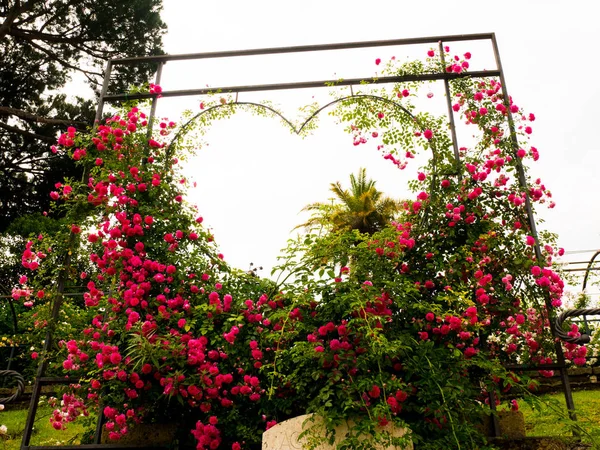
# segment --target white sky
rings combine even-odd
[[[541,227],[559,233],[559,243],[567,250],[600,248],[600,210],[596,194],[600,169],[600,153],[597,138],[600,97],[600,88],[595,79],[599,68],[597,49],[600,35],[593,1],[505,0],[501,2],[434,0],[417,2],[393,1],[255,1],[225,0],[210,3],[193,0],[164,0],[163,18],[169,27],[164,49],[171,54],[210,51],[491,32],[496,33],[507,82],[507,89],[518,104],[537,115],[531,142],[542,154],[532,171],[552,190],[557,207],[542,213],[547,222]],[[406,182],[417,175],[417,163],[400,172],[371,146],[352,147],[352,139],[324,115],[319,130],[304,140],[292,135],[275,120],[243,115],[215,125],[205,138],[211,143],[185,166],[199,183],[192,196],[207,224],[212,227],[227,261],[245,270],[252,263],[265,266],[265,277],[289,236],[289,231],[304,219],[297,214],[305,204],[329,199],[329,183],[338,180],[347,185],[348,174],[363,166],[378,183],[378,187],[392,197],[406,197]],[[164,89],[242,84],[374,75],[374,59],[403,55],[396,47],[321,55],[302,54],[295,59],[271,57],[207,61],[196,64],[169,63],[165,67],[162,85]],[[275,93],[240,94],[240,100],[272,99],[293,117],[296,108],[324,94],[308,89],[293,94]],[[181,101],[161,100],[158,114],[177,120],[182,107],[198,111],[198,98]],[[463,42],[452,47],[463,52],[469,50],[485,68],[492,49],[467,47]],[[443,96],[435,91],[434,98],[443,106]]]

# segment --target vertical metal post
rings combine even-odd
[[[592,270],[595,259],[600,255],[600,250],[596,251],[590,260],[587,266],[585,273],[584,279],[582,285],[582,292],[585,293],[585,289],[587,288],[587,284],[590,272]]]
[[[37,369],[35,382],[33,387],[31,399],[24,431],[21,443],[21,450],[29,446],[41,391],[42,384],[41,379],[45,374],[48,362],[49,353],[51,349],[54,329],[58,318],[62,302],[66,279],[71,259],[71,249],[75,239],[75,235],[71,233],[69,244],[69,250],[65,258],[62,272],[59,277],[56,295],[52,304],[51,319],[46,334],[41,359]]]
[[[460,165],[460,157],[456,133],[456,128],[455,124],[453,111],[452,107],[451,96],[450,88],[448,79],[444,79],[445,90],[451,133],[452,141],[457,173],[459,180],[462,179],[462,173]],[[443,42],[439,40],[439,48],[440,58],[442,65],[442,70],[445,70],[446,65],[445,60],[445,55],[444,51]]]
[[[499,420],[497,414],[497,410],[496,403],[497,399],[496,394],[493,389],[490,389],[488,393],[488,399],[490,408],[492,411],[490,418],[490,426],[488,430],[491,434],[492,437],[497,437],[501,436],[501,432]],[[483,351],[489,351],[488,338],[488,334],[480,334],[480,340],[481,346]],[[482,383],[483,387],[486,385]]]
[[[104,424],[105,418],[102,407],[100,407],[98,413],[96,428],[94,435],[94,439],[93,443],[96,444],[100,444],[102,439],[102,429]]]
[[[8,300],[9,308],[11,311],[13,326],[13,332],[15,336],[18,332],[18,324],[16,312],[13,304],[13,300],[10,296],[6,299]],[[13,342],[7,364],[6,370],[10,370],[12,363],[14,359],[15,349],[16,348]],[[3,384],[4,386],[4,381]]]
[[[583,321],[585,333],[586,334],[590,335],[590,327],[587,319],[587,315],[583,315]]]
[[[497,410],[496,403],[496,396],[494,392],[490,390],[488,397],[490,403],[490,407],[493,412],[491,415],[491,429],[489,430],[492,434],[493,437],[501,437],[501,432],[500,425],[498,417],[496,414]]]
[[[534,250],[539,264],[543,265],[544,261],[539,242],[536,224],[523,166],[520,159],[516,154],[519,147],[514,121],[510,108],[509,97],[495,34],[493,33],[491,38],[497,68],[500,73],[500,78],[504,99],[504,104],[507,109],[507,116],[512,144],[513,158],[516,162],[518,178],[521,187],[525,192],[525,202],[528,219],[531,232],[535,240]],[[566,403],[571,419],[576,420],[575,409],[572,393],[561,342],[556,337],[555,328],[551,326],[551,332],[554,339],[555,350],[557,357],[557,361],[561,367],[560,371]],[[548,296],[544,299],[550,322],[553,322],[552,318],[553,308]]]
[[[96,114],[95,119],[95,124],[98,124],[102,116],[104,103],[104,98],[107,93],[110,81],[111,74],[112,68],[112,60],[108,60],[104,74],[103,86],[98,100],[98,105]]]
[[[149,119],[148,122],[148,126],[147,137],[150,138],[152,134],[153,123],[155,117],[158,99],[158,96],[154,96],[152,100]],[[154,84],[159,85],[161,81],[162,74],[162,70],[165,63],[161,61],[158,65]]]

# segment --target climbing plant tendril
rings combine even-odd
[[[40,339],[48,325],[54,327],[57,340],[50,353],[33,356],[47,359],[54,374],[80,377],[81,383],[70,387],[50,420],[58,430],[91,408],[104,416],[104,433],[117,441],[139,422],[179,421],[182,441],[193,439],[198,449],[259,449],[262,432],[285,418],[312,412],[325,417],[329,433],[343,420],[352,419],[354,424],[343,445],[361,449],[378,442],[405,444],[410,439],[422,448],[490,448],[477,425],[489,413],[489,392],[499,398],[510,389],[524,395],[535,385],[525,375],[504,370],[505,363],[538,364],[552,362],[556,356],[548,324],[554,308],[560,307],[564,283],[553,267],[554,257],[562,254],[551,233],[533,234],[524,218],[526,204],[554,206],[543,181],[527,178],[524,187],[515,174],[540,154],[530,143],[535,116],[504,96],[500,80],[459,78],[469,69],[470,54],[453,56],[447,48],[443,65],[432,48],[421,61],[399,64],[393,59],[383,65],[382,76],[453,72],[459,77],[450,81],[454,115],[478,136],[475,145],[454,150],[447,118],[418,111],[412,100],[425,101],[416,82],[377,86],[366,83],[352,94],[332,85],[333,100],[324,106],[308,105],[298,123],[284,117],[274,105],[235,101],[229,94],[207,95],[198,114],[190,114],[182,125],[166,120],[157,121],[148,138],[148,120],[140,105],[118,112],[87,133],[70,127],[59,139],[55,152],[66,152],[88,171],[86,180],[63,180],[49,195],[64,212],[68,225],[58,234],[32,237],[22,255],[24,273],[12,297],[28,305]],[[327,111],[349,135],[349,145],[374,147],[400,171],[411,167],[411,160],[422,151],[432,154],[410,185],[415,197],[404,202],[397,220],[371,235],[352,230],[308,229],[283,250],[277,281],[256,277],[227,265],[200,213],[185,201],[188,181],[179,173],[180,165],[215,121],[229,118],[240,109],[280,119],[294,133],[303,134],[315,128],[318,114]],[[64,300],[64,308],[78,313],[50,325],[49,305],[57,293],[56,278],[67,250],[73,262],[66,274],[69,286],[86,286],[81,302]],[[585,364],[586,346],[570,343],[564,345],[567,358],[577,365]],[[393,439],[384,427],[391,423],[411,429],[405,437]],[[543,245],[542,261],[533,252],[536,239]],[[516,136],[509,136],[509,111],[514,118]],[[569,333],[579,336],[574,324]]]

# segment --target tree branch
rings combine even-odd
[[[6,124],[0,121],[0,127],[8,131],[37,139],[46,142],[53,144],[56,142],[56,139],[48,136],[44,136],[36,133],[31,132],[12,126]]]
[[[122,52],[115,50],[104,49],[99,51],[89,46],[84,43],[81,43],[81,48],[85,49],[85,51],[93,56],[104,59],[108,59],[110,55],[120,55],[123,53]],[[93,53],[97,53],[101,56],[97,56],[97,55]],[[78,46],[74,45],[76,48],[80,48]]]
[[[38,12],[37,13],[28,15],[28,16],[18,20],[13,23],[16,26],[21,26],[25,24],[27,24],[34,21],[38,18],[43,16],[47,14],[47,10],[42,10]]]
[[[59,9],[58,8],[56,14],[50,16],[50,18],[46,19],[44,23],[43,23],[41,27],[39,27],[38,32],[43,32],[44,29],[55,19],[64,13],[64,11]]]
[[[27,160],[27,163],[34,163],[40,161],[48,162],[48,161],[59,158],[62,155],[49,153],[43,156],[39,157],[32,157],[28,159],[24,159],[23,162]]]
[[[82,26],[81,24],[77,24],[72,27],[66,30],[61,33],[62,34],[65,36],[67,36],[70,34],[74,31],[78,29],[79,28],[80,30]]]
[[[63,60],[51,51],[39,45],[34,42],[29,42],[30,45],[38,49],[47,55],[52,59],[60,63],[63,67],[78,71],[84,74],[89,81],[96,84],[100,84],[98,81],[93,79],[92,76],[98,76],[102,78],[103,74],[98,72],[91,72],[73,65]]]
[[[27,168],[16,166],[10,166],[9,169],[11,169],[11,172],[16,173],[21,173],[37,175],[44,175],[45,171],[40,169],[32,168]]]
[[[17,26],[21,26],[29,23],[34,21],[38,18],[43,16],[47,13],[44,11],[38,12],[40,13],[29,15],[19,20],[13,21],[13,25]]]
[[[18,162],[13,160],[8,160],[4,159],[0,168],[4,172],[10,172],[15,173],[19,172],[24,173],[35,173],[44,174],[45,170],[32,164],[31,167],[23,167],[22,162]],[[28,160],[25,164],[29,165],[31,164]]]
[[[0,27],[0,39],[5,36],[9,32],[10,28],[20,13],[20,0],[16,0],[15,5],[9,10],[5,20]]]
[[[9,30],[11,35],[15,37],[19,37],[31,41],[38,40],[55,43],[60,43],[73,44],[85,42],[91,41],[93,40],[87,40],[81,37],[79,38],[75,38],[65,37],[61,35],[56,34],[39,32],[32,30],[25,30],[18,28],[12,28]]]
[[[21,6],[21,0],[16,0],[14,5],[9,11],[4,22],[0,26],[0,41],[5,36],[13,31],[12,26],[16,20],[18,16],[32,9],[37,0],[28,0],[25,4]]]
[[[75,125],[89,125],[85,122],[65,119],[58,119],[48,118],[40,116],[21,110],[13,108],[8,107],[0,106],[0,116],[16,116],[25,121],[43,123],[57,125],[68,125],[66,126]]]

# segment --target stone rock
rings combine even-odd
[[[500,437],[513,439],[518,438],[524,438],[526,435],[524,417],[522,411],[498,411],[497,413],[500,431]],[[492,436],[492,420],[491,416],[486,416],[483,421],[483,425],[485,432],[488,436]]]
[[[299,437],[302,432],[313,426],[322,427],[324,432],[325,428],[322,419],[312,415],[303,415],[285,421],[278,424],[266,431],[263,435],[262,446],[262,450],[303,450],[311,437],[305,436],[301,439]],[[337,444],[341,441],[348,431],[348,423],[339,425],[335,430],[336,435],[334,445],[325,444],[318,445],[315,450],[334,450]],[[398,427],[389,426],[386,427],[393,437],[402,437],[408,430]],[[391,446],[385,447],[381,445],[375,447],[379,450],[413,450],[412,443],[403,448]]]
[[[592,368],[588,367],[580,367],[574,368],[576,367],[572,368],[568,368],[568,375],[571,376],[591,375],[592,373]]]

